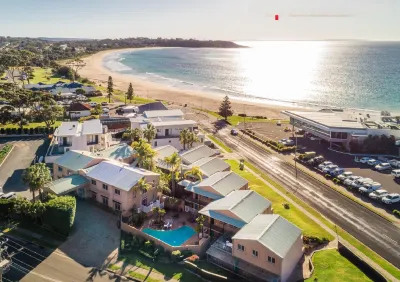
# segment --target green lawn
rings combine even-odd
[[[62,79],[61,77],[53,75],[51,69],[52,68],[46,68],[34,67],[34,73],[33,71],[34,78],[29,81],[32,85],[33,84],[41,82],[43,83],[50,84],[55,83],[59,81],[69,82],[69,80],[67,79]]]
[[[138,279],[142,281],[151,282],[161,282],[161,280],[150,278],[152,277],[147,277],[147,279],[146,280],[146,276],[140,273],[133,271],[129,271],[128,274],[130,277]]]
[[[234,152],[219,139],[216,137],[212,135],[208,135],[206,136],[210,139],[224,150],[229,153],[230,153]]]
[[[265,197],[272,202],[272,206],[274,210],[274,213],[278,214],[285,218],[294,224],[302,230],[303,235],[316,237],[321,239],[325,238],[333,241],[334,237],[320,226],[309,218],[309,217],[294,206],[290,206],[290,209],[286,209],[283,207],[283,203],[286,203],[285,199],[277,193],[270,187],[263,183],[261,179],[247,170],[241,171],[239,168],[239,163],[234,160],[226,160],[230,164],[232,170],[244,178],[249,181],[249,187],[260,194]]]
[[[0,153],[0,165],[2,162],[11,150],[13,147],[13,145],[11,144],[7,144],[2,147],[1,146]]]
[[[23,128],[31,128],[42,127],[46,127],[45,123],[44,122],[38,123],[36,122],[32,122],[27,125],[24,125]],[[4,125],[0,124],[0,128],[19,128],[19,125],[15,124],[8,124]],[[61,123],[61,121],[56,121],[56,123],[51,127],[58,127]]]
[[[313,262],[315,269],[313,274],[309,279],[305,280],[309,282],[318,281],[314,279],[317,279],[319,281],[340,282],[344,281],[349,282],[362,282],[373,281],[359,269],[348,260],[344,257],[336,250],[332,249],[333,250],[327,250],[316,252],[313,257]]]

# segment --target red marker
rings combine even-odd
[[[279,15],[276,14],[275,16],[275,20],[278,21],[279,19]]]

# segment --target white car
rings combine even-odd
[[[391,169],[391,165],[388,163],[383,163],[376,165],[375,168],[377,171],[385,171]]]
[[[369,183],[372,183],[373,181],[372,179],[368,178],[362,178],[357,180],[352,183],[351,182],[351,187],[354,188],[358,188],[364,186]]]
[[[382,202],[386,204],[391,204],[395,203],[400,202],[400,194],[396,193],[391,193],[393,194],[390,194],[382,198]]]
[[[398,160],[392,159],[394,160],[389,160],[388,163],[394,168],[398,168],[400,164],[400,162]]]
[[[368,194],[375,191],[380,189],[383,186],[379,183],[377,182],[373,182],[371,183],[365,184],[365,185],[359,188],[359,192],[362,193],[368,193]]]
[[[16,198],[16,193],[14,192],[10,192],[6,194],[4,194],[0,197],[3,199],[9,199]]]
[[[338,168],[338,166],[333,164],[326,166],[321,170],[325,173],[328,173],[332,171],[333,171]]]
[[[353,176],[355,175],[351,176],[344,180],[344,185],[350,185],[355,181],[361,178],[360,176]]]
[[[369,157],[364,157],[360,159],[359,162],[363,163],[364,164],[365,164],[370,160],[372,159]]]
[[[389,194],[386,190],[380,189],[378,190],[377,190],[369,194],[369,196],[370,198],[375,200],[379,200],[388,195]]]
[[[381,163],[379,160],[373,159],[371,159],[366,163],[370,166],[375,166]]]
[[[391,175],[395,177],[395,178],[399,178],[400,176],[400,169],[395,169],[397,170],[392,170]]]
[[[332,165],[333,163],[329,161],[324,161],[324,162],[318,165],[318,168],[322,170],[323,168],[329,165]]]
[[[332,171],[329,171],[329,174],[332,176],[337,176],[342,174],[342,172],[343,174],[345,170],[342,168],[337,168]]]
[[[102,109],[103,113],[109,113],[110,109],[106,107],[103,107]]]
[[[97,102],[89,102],[88,104],[93,107],[97,106]]]
[[[337,176],[337,178],[341,181],[343,181],[352,176],[353,176],[353,173],[349,171],[345,171],[345,172]]]

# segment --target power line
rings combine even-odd
[[[9,238],[8,238],[10,242],[17,245],[30,251],[31,252],[36,254],[41,257],[45,259],[47,257],[45,256],[44,256],[30,249],[29,248],[18,243],[13,240],[12,240]]]
[[[3,280],[12,282],[14,282],[4,277],[2,277]]]

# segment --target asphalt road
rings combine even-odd
[[[5,244],[8,248],[7,252],[11,257],[11,266],[9,271],[3,275],[4,282],[16,281],[37,282],[53,281],[51,282],[70,281],[76,282],[87,281],[103,282],[110,281],[120,281],[109,277],[108,273],[104,274],[100,274],[95,268],[89,268],[85,267],[59,252],[41,248],[33,244],[28,244],[24,241],[13,238],[9,238],[9,241]]]
[[[294,168],[272,154],[266,151],[260,146],[244,138],[234,137],[229,134],[229,129],[226,128],[219,131],[217,135],[230,147],[259,168],[266,174],[282,185],[285,189],[291,192],[359,240],[397,267],[400,268],[400,229],[388,221],[325,185],[321,183],[302,171],[298,171],[298,177],[296,181]]]

